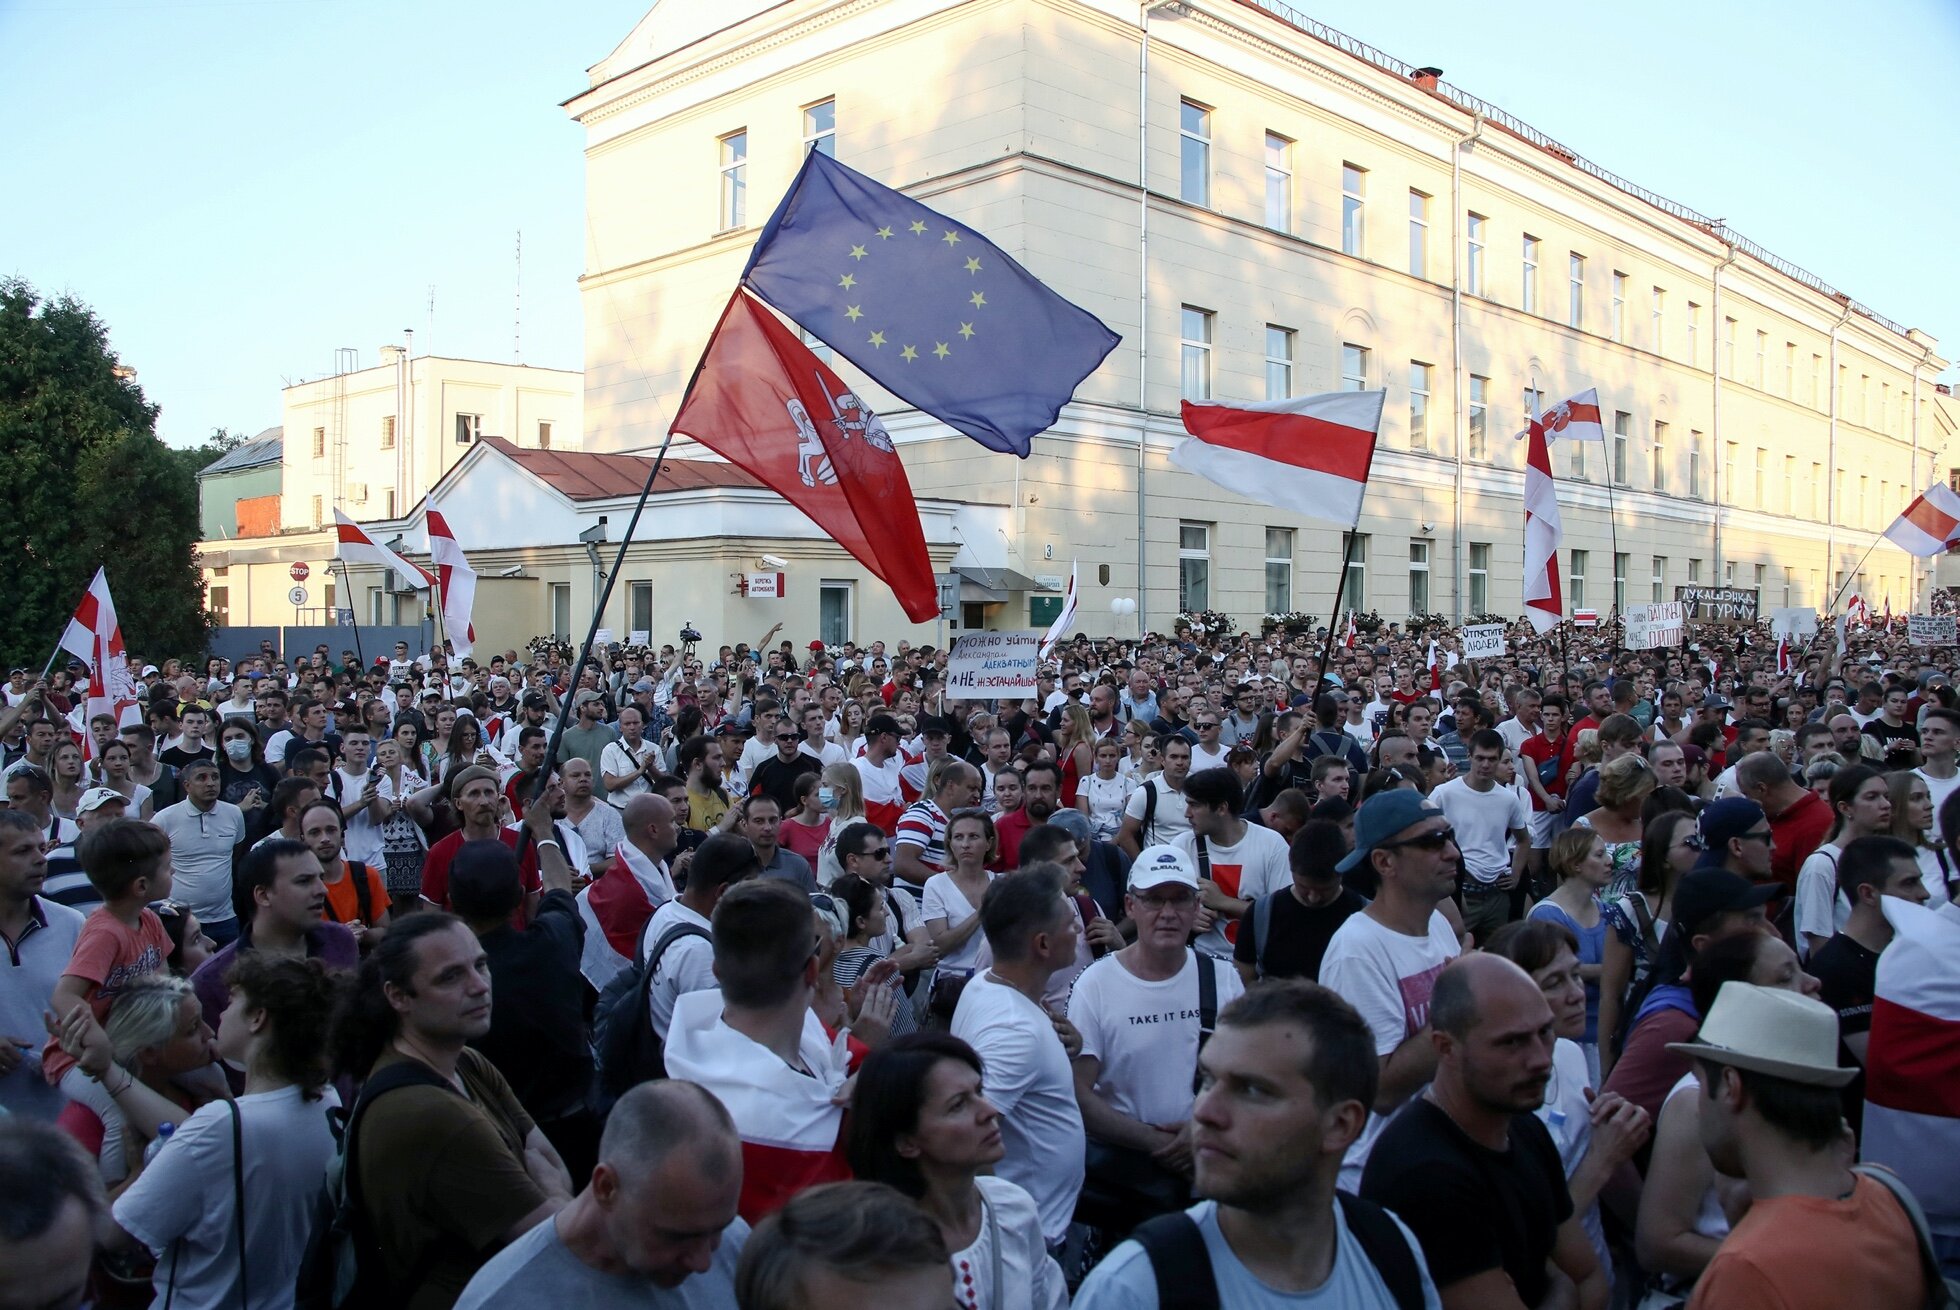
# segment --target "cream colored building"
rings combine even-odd
[[[331,376],[287,387],[283,394],[284,455],[280,526],[287,530],[331,525],[335,505],[358,520],[397,518],[415,504],[484,436],[498,436],[521,448],[580,450],[584,386],[578,371],[428,356],[410,357],[403,347],[383,346],[379,365],[361,369],[351,350],[341,352],[347,366]]]
[[[1111,0],[659,0],[566,107],[586,131],[586,449],[649,452],[663,437],[709,330],[804,150],[816,147],[977,229],[1125,337],[1023,464],[983,449],[858,378],[898,439],[917,494],[1007,504],[999,550],[1022,586],[970,600],[965,622],[1024,627],[1043,581],[1082,561],[1084,630],[1135,631],[1107,602],[1133,596],[1148,627],[1205,604],[1250,623],[1272,608],[1329,613],[1341,532],[1225,493],[1169,465],[1180,398],[1255,399],[1352,387],[1387,388],[1387,416],[1360,527],[1359,602],[1382,612],[1520,613],[1522,442],[1527,407],[1598,387],[1610,442],[1558,451],[1570,607],[1671,598],[1677,585],[1727,583],[1759,590],[1761,606],[1826,605],[1841,584],[1902,610],[1927,573],[1895,548],[1865,549],[1937,469],[1960,414],[1931,382],[1947,365],[1932,337],[1892,322],[1708,218],[1616,178],[1491,106],[1266,0],[1179,0],[1150,9]]]

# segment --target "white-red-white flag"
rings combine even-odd
[[[1039,658],[1048,659],[1074,621],[1078,606],[1078,579],[1079,563],[1072,562],[1071,569],[1063,606],[1045,636],[1039,651]]]
[[[1914,556],[1923,558],[1934,556],[1960,545],[1960,495],[1944,483],[1936,482],[1910,504],[1884,533],[1885,538]]]
[[[81,737],[85,760],[93,756],[94,736],[87,726],[97,714],[112,714],[119,726],[141,722],[136,679],[130,669],[105,571],[99,568],[61,638],[60,647],[85,662],[90,670]]]
[[[1788,647],[1788,633],[1779,634],[1776,652],[1776,670],[1779,675],[1787,675],[1793,671],[1793,660]]]
[[[1549,441],[1591,441],[1604,443],[1606,437],[1596,388],[1591,388],[1550,408],[1539,418]]]
[[[1895,934],[1878,959],[1867,1052],[1864,1123],[1860,1147],[1863,1161],[1889,1166],[1905,1180],[1925,1210],[1936,1233],[1960,1232],[1960,1137],[1960,906],[1947,905],[1935,910],[1889,895],[1878,902]]]
[[[434,576],[376,540],[336,506],[334,512],[337,534],[337,559],[374,565],[391,570],[410,588],[420,589],[432,586]]]
[[[1240,495],[1350,528],[1357,521],[1385,404],[1385,390],[1328,393],[1268,402],[1225,404],[1183,402],[1182,417],[1189,436],[1171,451],[1170,461]]]
[[[1353,613],[1351,609],[1347,613],[1345,638],[1343,644],[1345,648],[1352,649],[1355,645],[1357,630]]]
[[[1871,614],[1867,603],[1861,595],[1854,595],[1847,607],[1847,616],[1850,622],[1855,623],[1862,628],[1868,628],[1871,623]]]
[[[447,640],[458,659],[472,653],[474,633],[471,617],[477,577],[442,514],[431,506],[425,512],[426,528],[430,545],[431,562],[436,566],[436,582]]]
[[[1537,632],[1541,634],[1556,626],[1564,618],[1557,553],[1562,540],[1562,526],[1544,426],[1536,416],[1530,418],[1524,496],[1526,510],[1523,577],[1525,614]]]
[[[1438,654],[1438,645],[1433,636],[1428,642],[1426,660],[1429,677],[1429,691],[1434,692],[1441,690],[1442,664]]]
[[[1891,634],[1893,623],[1893,617],[1888,591],[1884,597],[1882,622],[1884,630],[1887,634]]]

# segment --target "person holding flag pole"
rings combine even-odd
[[[1384,390],[1325,393],[1275,401],[1232,404],[1182,402],[1182,418],[1189,436],[1171,451],[1170,461],[1240,495],[1345,528],[1341,565],[1320,662],[1316,696],[1332,682],[1329,674],[1337,626],[1352,562],[1363,497],[1370,473],[1386,398]]]

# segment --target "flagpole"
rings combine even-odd
[[[1846,590],[1855,585],[1859,574],[1880,541],[1886,539],[1885,532],[1876,533],[1855,567],[1847,574],[1845,582],[1838,589],[1827,613],[1835,614],[1838,605],[1842,602]]]
[[[357,608],[353,603],[354,594],[344,560],[336,559],[340,567],[342,586],[350,602],[349,610],[356,647],[357,661],[365,669],[365,658],[359,631]]]
[[[1343,599],[1358,533],[1359,514],[1345,537],[1341,564],[1331,612],[1326,627],[1326,635],[1315,693],[1316,699],[1331,683],[1330,668],[1336,630],[1343,608]],[[1345,607],[1351,611],[1352,603]]]

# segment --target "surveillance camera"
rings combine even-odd
[[[1434,522],[1423,521],[1420,525],[1421,532],[1426,535],[1434,532],[1435,526]]]
[[[788,561],[782,557],[771,554],[762,554],[760,558],[761,563],[768,567],[780,570],[788,567]]]
[[[499,571],[497,576],[504,578],[512,578],[521,576],[524,571],[524,566],[520,564],[511,566]]]

